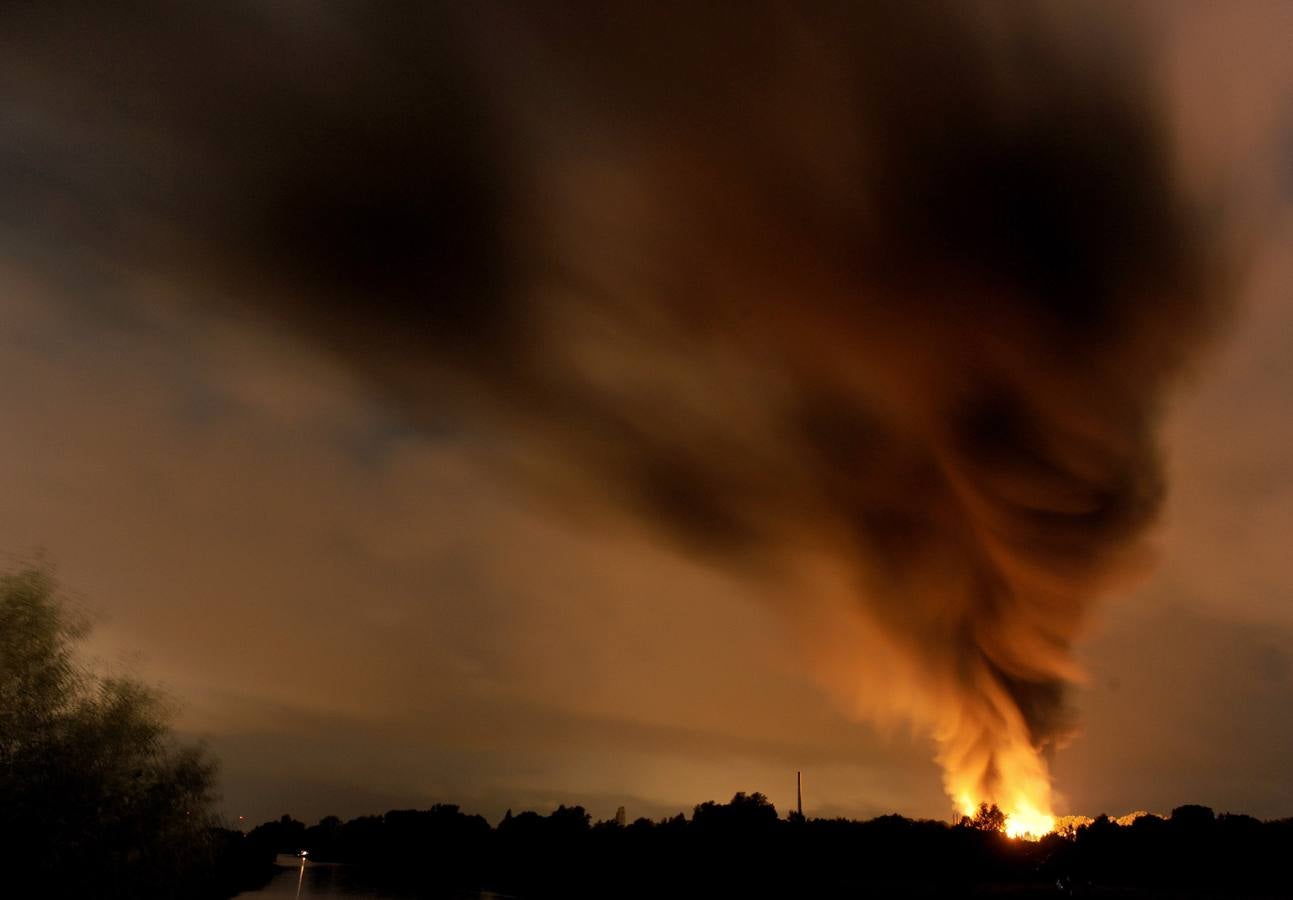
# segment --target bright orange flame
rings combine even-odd
[[[1017,809],[1007,814],[1005,825],[1005,832],[1010,838],[1037,840],[1054,830],[1055,826],[1055,817],[1027,807]]]
[[[1055,830],[1056,821],[1051,809],[1051,786],[1046,762],[1032,743],[1025,723],[1013,704],[1003,702],[986,712],[968,704],[962,707],[940,734],[940,763],[944,766],[946,786],[962,813],[973,818],[981,803],[994,804],[1005,814],[1004,832],[1011,838],[1037,840]],[[984,691],[983,698],[996,699],[994,691]]]
[[[1012,839],[1037,840],[1055,830],[1057,819],[1052,815],[1042,811],[1027,801],[1022,801],[1017,805],[1003,810],[1005,816],[1004,833]],[[973,818],[978,809],[978,805],[963,797],[960,804],[963,814]]]

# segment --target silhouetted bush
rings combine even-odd
[[[222,849],[212,812],[213,765],[198,748],[178,745],[171,736],[164,706],[154,692],[134,680],[102,677],[84,669],[74,656],[75,644],[88,632],[57,595],[53,578],[42,568],[0,575],[0,853],[4,854],[6,882],[28,882],[36,888],[29,896],[126,897],[199,897],[211,890],[210,874]]]

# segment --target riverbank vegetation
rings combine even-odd
[[[781,818],[765,797],[739,793],[728,803],[703,802],[687,816],[622,823],[614,819],[594,823],[584,808],[562,806],[545,816],[533,812],[509,813],[493,827],[483,818],[442,803],[425,810],[401,810],[344,821],[331,816],[310,827],[287,816],[257,827],[246,838],[248,849],[259,855],[308,849],[310,858],[355,866],[375,887],[412,896],[453,896],[481,889],[522,897],[805,897],[850,896],[919,897],[983,896],[1248,897],[1288,896],[1286,864],[1293,846],[1293,820],[1262,822],[1243,815],[1217,815],[1203,806],[1182,806],[1165,817],[1142,815],[1124,825],[1104,816],[1034,841],[1008,838],[991,812],[955,824],[890,815],[868,820]]]
[[[236,871],[237,846],[218,830],[214,809],[215,763],[200,747],[182,744],[171,734],[169,709],[161,693],[132,678],[104,676],[88,668],[76,651],[89,630],[87,620],[62,596],[48,567],[33,565],[0,575],[0,854],[8,896],[124,898],[196,898],[227,895],[223,874]]]

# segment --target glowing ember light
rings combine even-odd
[[[963,796],[960,805],[973,827],[991,829],[999,829],[1012,839],[1037,840],[1055,831],[1059,823],[1053,815],[1041,811],[1028,801],[1022,801],[1013,809],[1007,812],[999,812],[995,806],[988,813],[989,805],[985,803],[976,808],[970,800]],[[993,812],[1001,818],[993,823],[992,816]],[[1076,817],[1065,817],[1071,819]]]
[[[1026,806],[1007,814],[1004,830],[1008,837],[1017,839],[1032,840],[1038,840],[1055,829],[1055,820],[1053,816]]]
[[[987,701],[986,709],[978,710],[972,705],[961,708],[962,715],[950,719],[939,737],[942,744],[939,759],[946,771],[945,782],[948,792],[974,827],[1002,831],[1012,839],[1038,840],[1056,829],[1056,820],[1051,810],[1051,785],[1045,761],[1034,744],[1030,730],[1019,709],[997,682],[989,678],[984,681],[981,699]]]

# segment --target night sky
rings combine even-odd
[[[927,21],[879,4],[868,14],[535,13],[499,3],[428,10],[242,3],[226,9],[6,10],[0,24],[0,553],[14,565],[41,553],[96,622],[90,649],[103,667],[164,685],[181,729],[219,757],[226,816],[314,818],[451,802],[486,815],[579,802],[596,817],[660,815],[756,789],[787,810],[802,768],[808,814],[950,816],[936,730],[983,715],[977,687],[986,676],[1051,763],[1055,813],[1115,814],[1195,803],[1265,817],[1293,815],[1293,415],[1293,6],[1250,3],[1142,5],[1115,23],[1042,5],[1012,18],[990,5]]]

